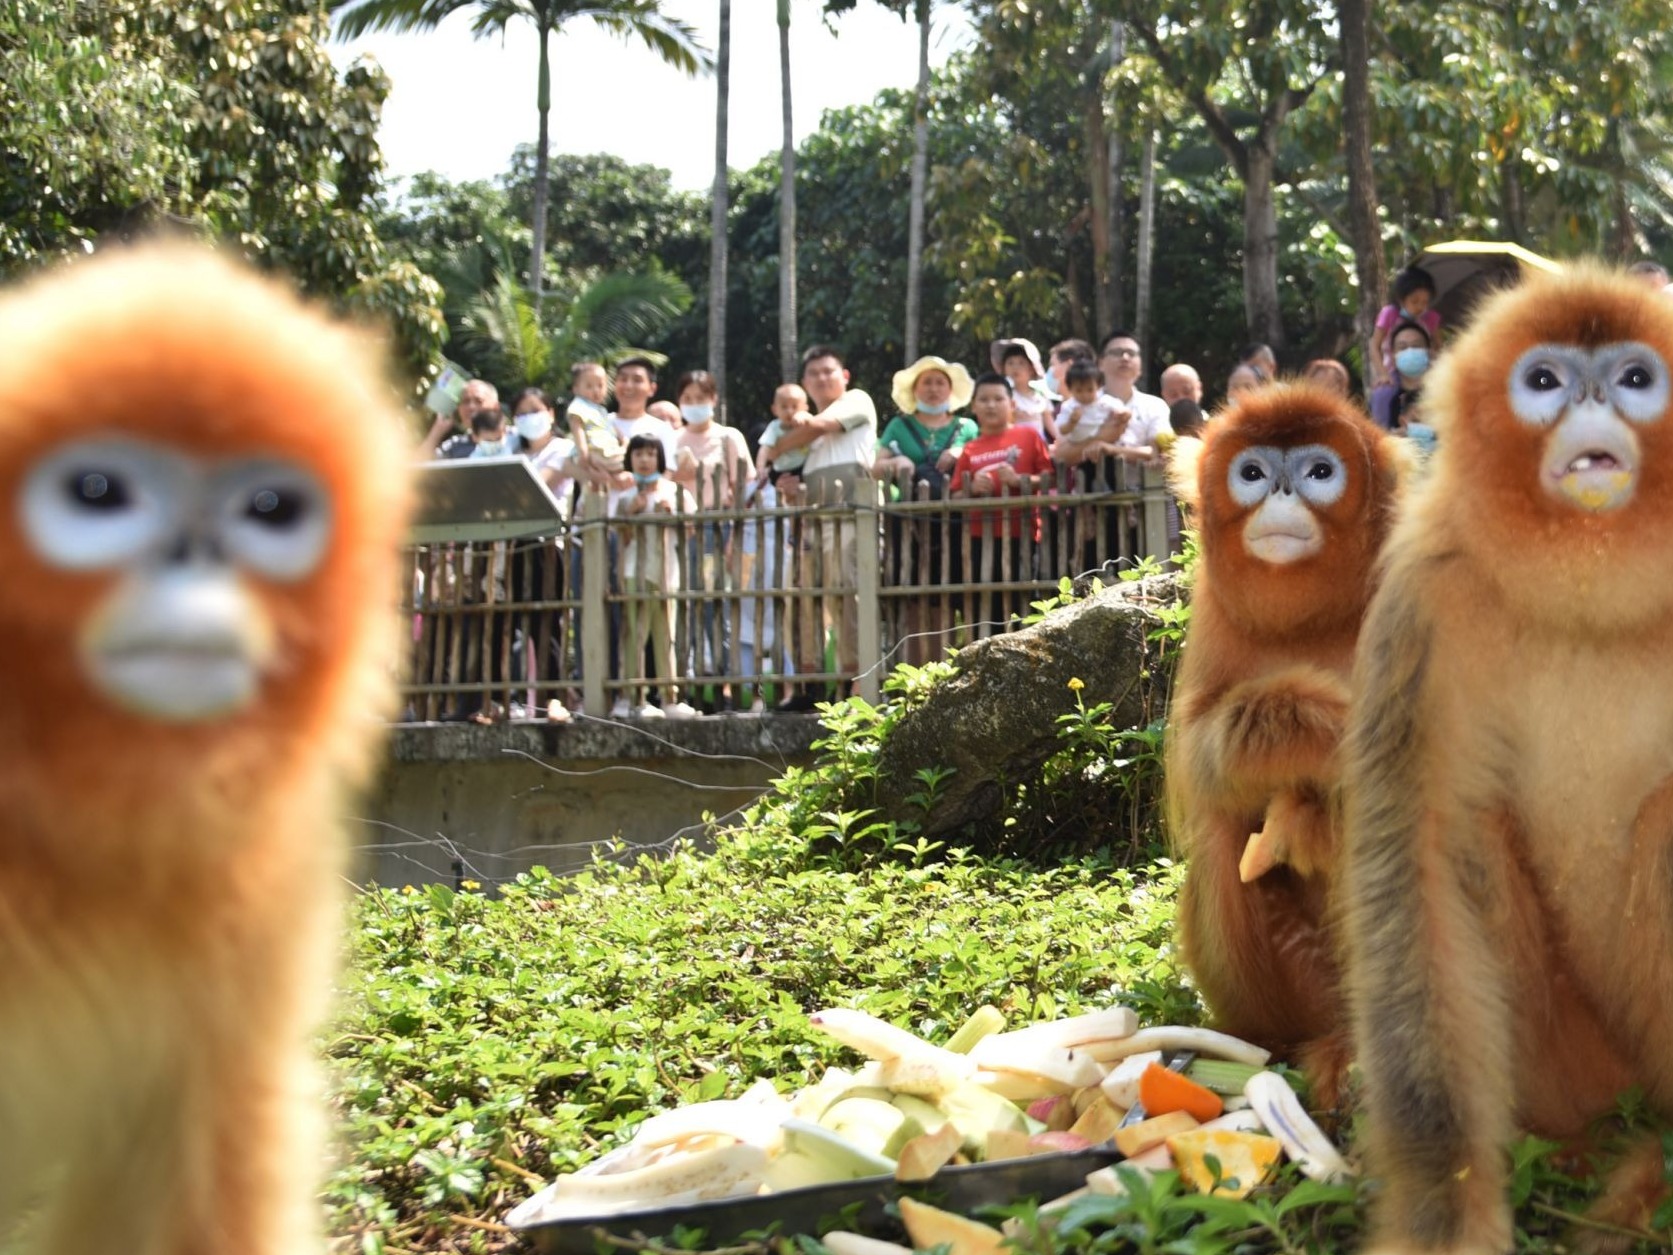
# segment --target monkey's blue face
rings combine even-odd
[[[1347,486],[1347,472],[1342,456],[1328,445],[1314,443],[1288,449],[1269,445],[1250,446],[1232,458],[1228,472],[1228,490],[1235,503],[1252,512],[1243,526],[1243,546],[1254,558],[1281,565],[1314,555],[1324,544],[1324,532],[1316,512],[1340,501]]]
[[[1668,366],[1656,349],[1640,342],[1622,342],[1589,349],[1571,344],[1538,344],[1524,352],[1511,367],[1507,387],[1512,413],[1526,426],[1547,430],[1540,462],[1541,486],[1548,495],[1593,514],[1621,508],[1633,499],[1642,471],[1642,449],[1637,429],[1662,420],[1671,392]]]

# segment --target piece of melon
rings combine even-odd
[[[901,1217],[916,1250],[927,1251],[945,1243],[949,1248],[948,1255],[1001,1255],[1005,1240],[998,1229],[909,1198],[902,1198],[899,1203]]]
[[[1278,1163],[1283,1148],[1277,1139],[1263,1134],[1222,1130],[1197,1129],[1171,1136],[1166,1142],[1182,1179],[1199,1191],[1223,1197],[1245,1198]],[[1207,1162],[1211,1158],[1218,1162],[1218,1172]]]

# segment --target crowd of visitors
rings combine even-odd
[[[1059,340],[1045,355],[1026,337],[994,341],[986,368],[974,377],[964,364],[928,354],[895,373],[887,394],[894,412],[882,423],[871,394],[853,386],[840,349],[821,343],[803,353],[800,378],[779,385],[766,412],[735,425],[721,421],[718,383],[706,371],[688,371],[660,401],[658,367],[646,358],[576,363],[562,405],[537,388],[524,388],[506,409],[488,381],[469,382],[453,413],[438,418],[418,451],[423,459],[525,457],[568,513],[584,493],[600,494],[610,523],[610,584],[619,602],[611,669],[624,679],[613,715],[667,718],[735,708],[744,696],[733,688],[756,641],[735,639],[736,621],[714,600],[701,600],[679,659],[671,624],[683,580],[711,593],[734,588],[749,562],[768,562],[776,578],[795,572],[799,587],[841,590],[819,599],[792,625],[794,669],[803,676],[828,675],[833,640],[836,674],[858,671],[855,589],[859,536],[848,508],[878,492],[898,501],[969,501],[1086,489],[1119,481],[1119,467],[1158,463],[1173,436],[1200,434],[1206,422],[1204,381],[1190,364],[1175,361],[1160,373],[1156,395],[1145,391],[1143,350],[1133,335],[1117,330],[1097,352],[1084,339]],[[1445,342],[1433,276],[1413,266],[1399,272],[1375,325],[1364,395],[1372,420],[1428,448],[1437,437],[1421,419],[1422,383]],[[984,561],[1014,584],[1079,572],[1038,569],[1042,530],[1054,525],[1037,501],[1025,509],[941,511],[917,529],[914,583],[960,583],[963,563]],[[760,538],[737,518],[751,505],[818,508],[822,525],[803,530],[795,559],[756,552]],[[1242,350],[1223,387],[1228,402],[1279,377],[1280,362],[1270,345],[1255,343]],[[904,638],[935,647],[904,649],[908,661],[932,657],[950,624],[945,613],[908,601]],[[1293,374],[1346,397],[1353,389],[1347,365],[1326,357],[1302,363]],[[811,709],[829,687],[780,675],[775,688],[785,709]],[[984,589],[983,615],[1003,624],[1023,609],[1020,595]],[[1669,281],[1656,263],[1641,263],[1633,272],[1658,289]],[[537,588],[511,594],[557,597],[563,589]],[[553,701],[549,717],[568,719],[569,706]]]

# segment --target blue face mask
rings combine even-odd
[[[929,415],[939,415],[947,413],[951,408],[950,401],[937,404],[931,404],[919,401],[916,406],[917,412]]]
[[[505,438],[491,441],[478,441],[473,455],[481,458],[503,456],[507,451]]]
[[[1413,378],[1422,376],[1429,368],[1430,360],[1429,352],[1426,348],[1416,347],[1409,347],[1396,352],[1394,359],[1396,370],[1402,375]]]
[[[685,423],[695,426],[702,426],[708,424],[713,419],[714,407],[711,403],[698,405],[681,405],[680,409]]]
[[[660,473],[644,474],[634,472],[633,476],[636,487],[642,489],[652,487],[663,477]]]

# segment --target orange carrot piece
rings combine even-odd
[[[1201,1123],[1217,1118],[1223,1111],[1223,1102],[1219,1095],[1184,1076],[1157,1063],[1151,1063],[1140,1077],[1139,1097],[1147,1115],[1152,1116],[1177,1111],[1187,1112]]]

